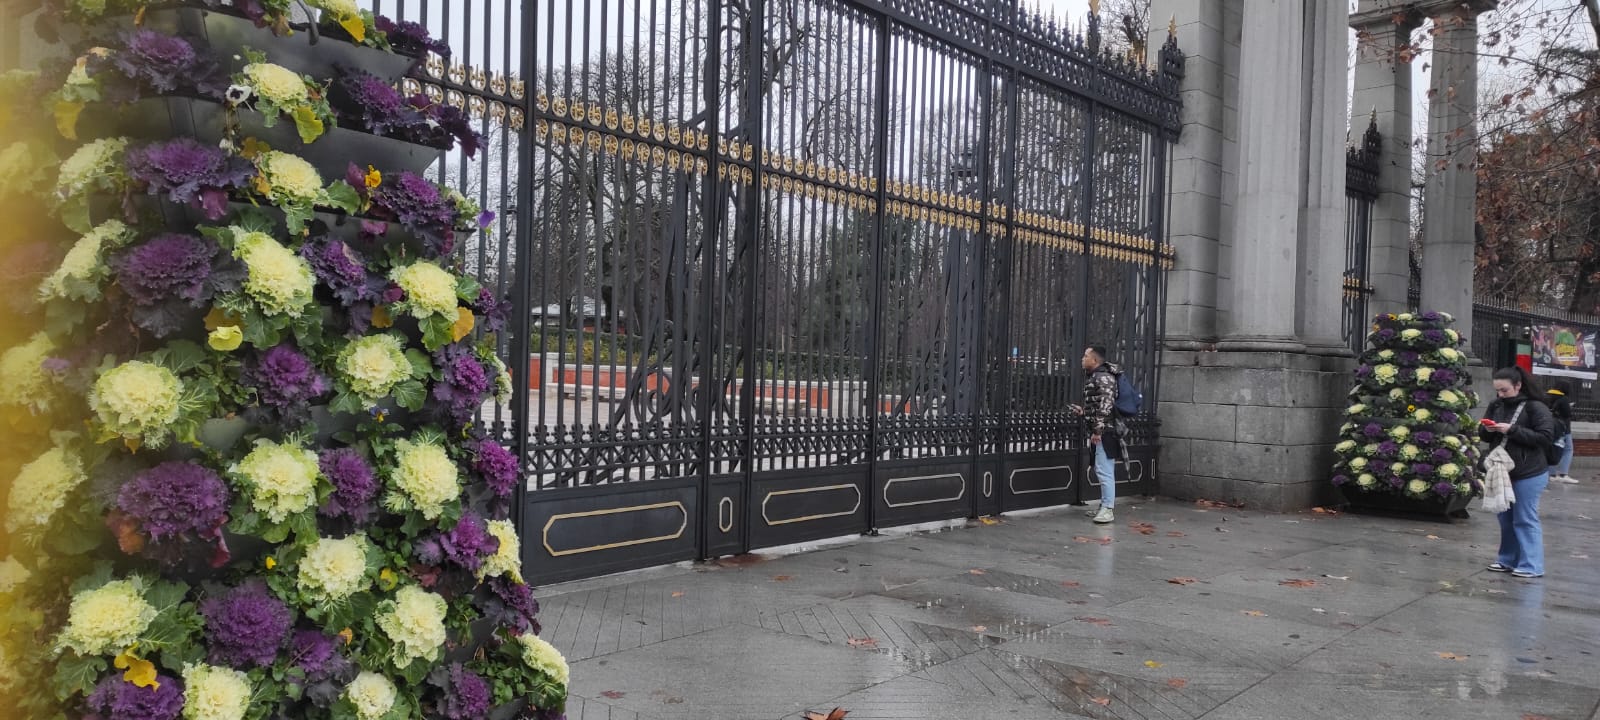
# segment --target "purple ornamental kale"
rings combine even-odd
[[[1343,474],[1337,474],[1332,479],[1332,483],[1337,486],[1345,484],[1349,482],[1350,478]]]
[[[493,440],[484,439],[476,442],[473,446],[474,450],[473,469],[483,477],[486,483],[496,496],[503,498],[510,497],[518,481],[518,464],[515,455]]]
[[[1386,343],[1391,341],[1395,338],[1397,334],[1395,330],[1391,328],[1383,328],[1375,334],[1376,339],[1381,342]]]
[[[109,56],[91,64],[91,75],[108,69],[122,78],[100,83],[110,99],[123,102],[137,101],[143,92],[160,95],[191,94],[206,98],[219,99],[226,85],[218,65],[209,53],[200,53],[188,39],[142,28],[120,34],[122,47],[114,50]]]
[[[1457,413],[1450,411],[1445,411],[1440,413],[1440,420],[1444,423],[1453,425],[1460,421],[1460,417]]]
[[[1445,388],[1451,387],[1457,379],[1457,375],[1456,371],[1447,369],[1441,369],[1435,371],[1430,378],[1431,384],[1436,387]]]
[[[153,143],[131,149],[126,154],[127,172],[129,177],[145,187],[148,194],[158,196],[202,210],[209,221],[219,220],[226,215],[228,193],[233,190],[246,188],[255,170],[249,160],[227,154],[219,148],[202,144],[193,138],[181,137],[170,141]]]
[[[1356,369],[1355,374],[1358,379],[1365,379],[1371,377],[1374,371],[1373,365],[1368,364],[1362,364]]]
[[[132,302],[128,311],[135,324],[159,338],[178,332],[195,311],[206,306],[216,294],[236,288],[246,276],[246,269],[216,243],[207,238],[171,233],[159,235],[112,258],[109,264],[116,273],[118,284]]]
[[[142,688],[124,679],[120,672],[104,676],[86,700],[86,711],[83,720],[176,720],[180,715],[184,705],[184,692],[180,679],[161,674],[155,676],[156,685]]]
[[[416,141],[433,147],[449,148],[454,143],[458,143],[469,158],[473,157],[483,141],[482,136],[473,129],[469,116],[456,107],[435,102],[424,94],[414,94],[409,99],[409,105],[421,115],[423,121],[421,127],[415,129]]]
[[[1415,443],[1421,446],[1430,446],[1434,444],[1436,440],[1435,434],[1429,431],[1419,431],[1412,436]]]
[[[1448,462],[1452,459],[1453,453],[1448,448],[1438,448],[1431,453],[1431,457],[1435,462],[1440,464]]]
[[[439,403],[438,412],[458,427],[471,423],[486,397],[492,392],[494,381],[472,350],[459,345],[449,345],[436,352],[434,357],[436,366],[442,369],[442,378],[433,385],[432,398]]]
[[[1397,489],[1403,486],[1404,482],[1404,479],[1396,475],[1392,475],[1387,479],[1390,486]]]
[[[332,388],[327,379],[317,371],[311,360],[290,343],[284,343],[266,350],[253,362],[247,364],[240,377],[241,384],[254,389],[261,404],[285,417],[301,418],[311,401],[327,393]]]
[[[1441,481],[1433,485],[1433,489],[1436,494],[1442,497],[1448,497],[1455,492],[1455,488],[1453,484]]]
[[[1436,329],[1431,329],[1423,331],[1423,339],[1430,344],[1438,346],[1446,344],[1447,338],[1443,331]]]
[[[253,667],[271,666],[289,636],[292,620],[289,608],[270,593],[263,581],[252,580],[200,603],[199,611],[204,620],[210,662],[247,670]]]
[[[334,487],[334,491],[319,509],[319,514],[331,518],[347,518],[358,523],[365,523],[376,511],[376,500],[380,487],[380,483],[373,468],[359,452],[351,448],[339,448],[322,451],[319,457],[319,466],[322,473]]]
[[[325,634],[317,630],[296,630],[293,635],[289,645],[289,662],[304,671],[307,680],[315,682],[339,676],[351,667],[349,661],[339,652],[338,647],[342,641],[339,637]]]
[[[417,558],[424,564],[435,566],[447,562],[466,570],[476,572],[487,558],[499,550],[499,540],[489,532],[487,522],[475,513],[467,511],[450,531],[436,534],[418,541],[416,549]]]
[[[336,299],[347,306],[373,301],[384,284],[369,272],[360,254],[341,239],[330,237],[323,237],[309,240],[301,247],[301,255],[305,258],[320,282],[331,290]]]
[[[226,521],[230,498],[228,487],[219,475],[210,469],[188,461],[167,461],[139,473],[121,487],[117,495],[117,509],[136,522],[146,536],[156,542],[189,538],[212,538]]]
[[[1380,443],[1376,454],[1378,458],[1387,459],[1392,459],[1399,451],[1398,444],[1393,441],[1385,441]]]
[[[426,127],[424,114],[407,101],[394,87],[375,76],[360,70],[348,69],[334,84],[330,100],[338,112],[341,126],[351,126],[376,135],[397,137],[404,140],[415,141],[410,135]]]
[[[1374,423],[1369,423],[1362,429],[1365,436],[1369,438],[1376,438],[1384,435],[1384,431],[1381,425]]]
[[[489,620],[498,627],[506,629],[514,636],[531,632],[537,634],[542,629],[536,618],[539,608],[538,602],[533,596],[531,587],[502,575],[489,578],[483,584],[490,592],[480,594],[477,604],[485,619]]]
[[[485,679],[458,663],[439,667],[429,674],[427,683],[439,691],[436,714],[445,720],[476,720],[487,715],[491,701],[491,690]]]
[[[1432,475],[1435,469],[1433,465],[1426,463],[1416,463],[1412,465],[1411,469],[1414,474],[1421,477]]]
[[[503,300],[486,287],[480,289],[477,299],[472,305],[472,309],[477,318],[477,325],[488,333],[497,333],[504,329],[510,310],[510,303]]]
[[[1403,351],[1398,354],[1399,363],[1406,366],[1414,367],[1420,364],[1421,360],[1421,356],[1417,352],[1411,351]]]
[[[451,55],[451,50],[448,44],[440,40],[433,39],[426,28],[421,24],[411,21],[402,21],[398,22],[379,14],[374,21],[374,28],[385,35],[392,48],[399,53],[412,56],[420,56],[427,52],[432,52],[447,60]]]
[[[1431,392],[1424,390],[1413,391],[1411,398],[1413,402],[1420,404],[1425,404],[1430,403],[1435,399]]]

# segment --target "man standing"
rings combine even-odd
[[[1088,377],[1085,387],[1085,402],[1080,411],[1089,435],[1089,442],[1094,449],[1095,467],[1101,490],[1102,497],[1099,509],[1088,513],[1098,525],[1114,522],[1115,487],[1115,462],[1126,459],[1123,441],[1125,429],[1117,410],[1119,381],[1122,371],[1120,367],[1107,361],[1107,349],[1102,346],[1091,346],[1083,353],[1082,366]]]

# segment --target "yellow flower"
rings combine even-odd
[[[373,327],[381,329],[388,328],[393,326],[393,320],[392,316],[386,307],[381,305],[376,305],[373,309],[371,317],[371,323]]]
[[[1387,384],[1394,381],[1397,375],[1398,371],[1397,367],[1391,364],[1381,364],[1374,367],[1374,377],[1382,383]]]
[[[239,348],[243,341],[243,334],[237,326],[228,325],[216,328],[208,334],[208,346],[215,350],[226,352],[230,352]]]
[[[299,564],[296,583],[301,590],[323,601],[339,601],[367,588],[366,574],[369,548],[363,535],[353,535],[342,539],[320,538],[309,547]]]
[[[415,586],[407,586],[400,589],[393,600],[386,601],[375,619],[376,624],[394,644],[392,657],[396,667],[404,667],[419,659],[432,660],[447,638],[444,620],[448,605],[442,597]]]
[[[187,665],[182,674],[185,686],[183,716],[184,720],[242,720],[250,704],[253,692],[248,677],[238,670],[201,664]]]
[[[204,318],[204,325],[206,330],[212,331],[224,326],[238,326],[242,325],[242,318],[233,315],[220,308],[213,307]]]
[[[426,519],[435,521],[443,511],[443,506],[457,499],[460,494],[459,469],[443,448],[436,444],[402,439],[396,442],[396,460],[391,479],[398,490],[387,497],[385,503],[391,510],[402,512],[407,509],[415,509]]]
[[[381,570],[378,577],[379,588],[384,591],[392,591],[398,584],[398,577],[391,569],[386,567]]]
[[[452,340],[458,342],[471,333],[475,325],[475,317],[471,310],[465,307],[457,307],[457,320],[452,326]]]
[[[141,361],[129,361],[103,373],[95,383],[89,397],[89,403],[100,421],[110,430],[127,439],[140,440],[153,447],[162,446],[170,433],[170,427],[179,417],[183,384],[173,372],[163,366]]]
[[[154,664],[133,654],[136,648],[130,647],[114,659],[113,664],[115,668],[125,670],[124,679],[137,687],[159,689],[161,684],[157,679],[157,674]]]
[[[70,493],[88,479],[80,457],[58,445],[49,449],[20,469],[10,489],[5,527],[11,532],[27,529],[43,529],[65,504]]]
[[[517,637],[517,642],[523,646],[522,656],[525,664],[532,668],[543,671],[555,682],[564,687],[570,682],[570,672],[567,662],[558,650],[552,645],[536,635],[528,633]]]
[[[248,276],[243,288],[259,303],[265,315],[301,316],[314,301],[315,277],[307,261],[265,233],[243,232],[236,243],[234,254],[247,266]]]
[[[262,439],[257,441],[256,447],[232,468],[232,472],[242,480],[251,496],[252,508],[274,523],[282,523],[292,515],[308,510],[317,503],[317,488],[320,471],[317,455],[312,451],[296,446]]]
[[[338,637],[342,640],[343,644],[348,645],[353,641],[353,630],[349,627],[345,627],[339,631],[336,635]]]
[[[1416,369],[1416,378],[1419,383],[1424,383],[1429,382],[1433,373],[1433,369],[1428,367],[1420,367]]]
[[[97,588],[78,593],[71,600],[67,625],[56,643],[57,650],[70,648],[83,657],[109,654],[133,645],[145,631],[159,612],[143,598],[143,582],[138,577],[124,580],[111,581]]]
[[[387,396],[396,385],[410,378],[413,368],[403,352],[400,338],[387,334],[360,337],[349,343],[340,353],[338,360],[338,369],[352,390],[367,400],[375,400]]]
[[[279,151],[266,151],[257,158],[257,166],[268,189],[268,193],[274,201],[302,205],[314,204],[323,190],[323,181],[314,167],[299,156]]]
[[[243,68],[243,73],[256,92],[269,101],[279,106],[304,104],[310,101],[305,80],[299,75],[281,66],[270,63],[250,63]]]
[[[1438,351],[1441,357],[1447,361],[1454,362],[1460,358],[1460,352],[1452,348],[1445,347],[1447,348],[1442,348]]]
[[[54,342],[44,332],[36,333],[25,343],[7,350],[0,358],[0,378],[5,379],[0,385],[0,404],[31,407],[47,411],[52,393],[52,383],[49,375],[44,368],[44,363],[55,350]]]
[[[397,690],[393,682],[383,675],[369,671],[362,671],[346,688],[345,695],[351,702],[354,707],[356,716],[359,720],[379,720],[392,709],[397,697]]]
[[[374,189],[380,186],[382,182],[382,173],[374,167],[369,164],[368,170],[363,179],[366,187],[370,189]]]
[[[514,525],[510,520],[491,520],[487,523],[489,533],[499,541],[497,552],[485,559],[479,571],[479,577],[493,577],[505,575],[520,583],[522,579],[520,572],[521,564],[521,544]]]
[[[265,569],[270,570],[275,569],[278,563],[274,557],[269,555],[265,558],[264,563]]]
[[[404,304],[415,318],[425,319],[435,316],[455,318],[457,314],[458,301],[456,292],[457,280],[455,276],[429,261],[419,261],[410,265],[394,270],[389,277],[406,293]]]

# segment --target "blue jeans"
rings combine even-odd
[[[1095,469],[1101,491],[1101,508],[1113,508],[1115,501],[1115,462],[1106,451],[1104,442],[1094,445]]]
[[[1512,489],[1515,500],[1510,510],[1497,515],[1501,528],[1501,540],[1497,559],[1499,563],[1514,570],[1539,575],[1544,573],[1544,554],[1542,542],[1542,530],[1539,517],[1539,499],[1550,483],[1548,472],[1533,477],[1512,481]]]
[[[1560,462],[1555,465],[1551,466],[1551,472],[1556,475],[1565,476],[1569,474],[1571,464],[1574,454],[1574,443],[1573,436],[1569,433],[1563,438],[1564,442],[1562,456]]]

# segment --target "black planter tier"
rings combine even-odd
[[[337,67],[358,68],[394,84],[416,65],[419,58],[372,48],[302,30],[286,36],[274,35],[269,29],[258,27],[249,19],[223,11],[197,8],[168,8],[146,11],[143,26],[170,34],[184,34],[204,40],[230,75],[248,64],[242,51],[247,48],[265,53],[268,61],[324,82],[337,75]]]
[[[241,108],[235,112],[238,123],[237,141],[253,137],[274,149],[299,155],[312,164],[326,181],[344,178],[351,158],[360,158],[362,166],[371,165],[386,174],[404,171],[422,173],[440,156],[440,149],[331,125],[313,144],[303,143],[292,120],[280,117],[272,128],[265,127],[263,115],[253,110]],[[218,145],[224,137],[226,109],[221,102],[191,97],[163,97],[145,99],[123,106],[95,106],[80,122],[80,133],[86,137],[125,135],[138,138],[155,139],[188,136],[208,145]]]
[[[1353,484],[1346,484],[1339,487],[1351,510],[1378,514],[1420,517],[1441,522],[1451,522],[1455,519],[1468,519],[1467,506],[1475,496],[1455,494],[1447,498],[1422,500],[1382,491],[1366,491]]]

